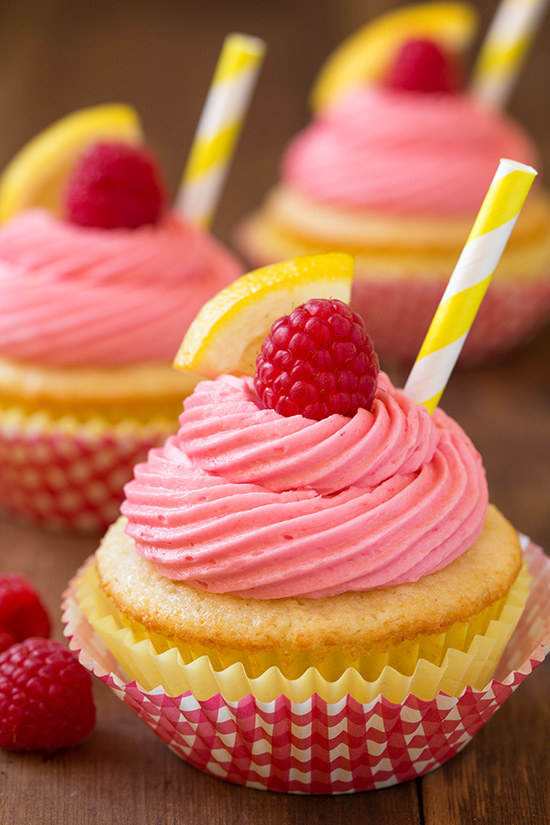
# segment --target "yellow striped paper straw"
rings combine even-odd
[[[437,406],[478,310],[497,265],[537,172],[532,167],[502,158],[463,250],[452,274],[404,388],[405,393],[417,404],[423,404],[431,414]]]
[[[480,51],[472,76],[472,92],[475,97],[484,102],[499,108],[503,108],[511,95],[530,46],[544,12],[548,4],[548,0],[501,0]]]
[[[265,44],[260,38],[234,33],[226,37],[197,129],[175,204],[177,210],[183,213],[195,225],[207,227],[211,224],[228,171],[230,163],[264,56]]]

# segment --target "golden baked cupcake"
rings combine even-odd
[[[418,775],[446,760],[469,740],[476,726],[442,724],[451,708],[481,701],[527,600],[529,580],[517,532],[489,502],[481,457],[459,425],[443,413],[415,406],[381,371],[361,318],[341,300],[349,296],[353,266],[349,256],[332,254],[291,261],[246,275],[206,304],[191,327],[175,362],[214,375],[219,352],[232,361],[235,372],[200,382],[184,404],[179,430],[137,467],[126,489],[121,518],[109,529],[94,558],[73,580],[64,605],[68,634],[84,660],[179,754],[196,766],[238,783],[278,790],[330,793],[378,787]],[[308,294],[319,295],[274,323],[257,359],[255,376],[247,375],[256,339],[282,304],[294,306]],[[244,332],[240,342],[233,333],[239,322]],[[385,736],[372,738],[373,727]]]
[[[117,515],[124,482],[130,478],[133,465],[171,432],[182,401],[197,379],[174,372],[170,362],[183,333],[205,300],[242,273],[241,265],[210,236],[196,228],[171,208],[157,161],[142,145],[141,127],[135,113],[128,106],[110,105],[80,111],[53,125],[23,149],[7,169],[0,183],[0,295],[0,508],[49,526],[101,532]]]
[[[260,266],[289,256],[335,250],[347,250],[357,258],[352,295],[352,307],[369,319],[369,327],[381,356],[407,363],[413,362],[500,158],[513,158],[541,169],[537,149],[524,128],[506,114],[477,100],[466,88],[458,65],[475,29],[474,11],[461,3],[439,3],[404,8],[372,22],[338,48],[321,72],[313,92],[314,114],[312,122],[293,139],[283,154],[279,182],[268,194],[261,206],[237,228],[237,244],[252,266]],[[462,351],[461,363],[489,360],[506,352],[528,339],[544,322],[550,310],[550,198],[541,185],[531,194],[496,272],[495,279]]]

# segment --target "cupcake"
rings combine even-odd
[[[531,570],[539,602],[550,573],[535,551],[523,552],[517,532],[489,502],[482,459],[459,425],[438,409],[433,416],[410,401],[380,370],[362,319],[340,300],[316,297],[275,323],[263,344],[255,376],[226,374],[201,382],[184,403],[179,430],[135,468],[134,478],[126,487],[121,516],[107,532],[96,554],[74,578],[65,597],[66,632],[82,660],[112,687],[175,752],[197,767],[230,781],[273,790],[324,793],[365,790],[408,779],[436,767],[459,750],[529,671],[511,675],[509,652],[502,685],[494,673],[527,602]],[[260,280],[276,292],[282,288],[270,268],[243,278],[204,308],[191,328],[177,362],[199,364],[200,337],[208,348],[227,321],[246,315],[253,305],[262,319],[268,300],[258,287]],[[533,663],[543,657],[529,632],[523,632]],[[298,261],[288,294],[305,285]],[[322,261],[341,265],[346,256],[328,255]],[[236,371],[243,373],[243,360],[235,360]]]
[[[237,230],[237,245],[254,267],[290,256],[342,248],[354,254],[357,262],[351,305],[369,320],[369,327],[382,357],[408,364],[414,360],[500,157],[509,157],[540,168],[539,153],[525,130],[509,116],[481,102],[466,90],[460,65],[465,42],[452,42],[438,17],[442,5],[467,13],[458,3],[405,8],[375,22],[340,47],[327,64],[314,89],[314,119],[289,145],[283,156],[279,181],[262,204]],[[493,359],[521,344],[546,320],[550,306],[550,199],[542,186],[531,194],[495,275],[494,283],[471,331],[460,359],[463,364]],[[397,24],[407,15],[407,27]]]
[[[133,110],[123,106],[104,106],[78,112],[50,127],[23,150],[6,171],[0,186],[0,208],[4,222],[0,227],[0,506],[9,512],[45,525],[92,532],[102,531],[118,513],[124,483],[131,477],[132,466],[171,433],[183,398],[197,379],[173,372],[171,361],[182,334],[202,304],[242,272],[240,264],[210,236],[194,227],[170,207],[158,163],[142,145],[139,124]]]

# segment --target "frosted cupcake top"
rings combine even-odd
[[[128,518],[127,533],[135,539],[138,554],[150,560],[164,577],[185,581],[196,589],[256,598],[304,597],[315,598],[412,582],[444,567],[466,550],[481,533],[488,503],[487,485],[481,458],[462,429],[439,409],[431,417],[424,407],[417,407],[381,373],[372,411],[361,409],[351,418],[335,414],[318,422],[299,415],[284,418],[273,410],[259,408],[251,379],[225,375],[214,381],[203,381],[185,402],[178,433],[135,468],[135,479],[126,486],[126,499],[121,510]]]
[[[464,94],[429,94],[394,91],[373,86],[363,86],[351,92],[322,114],[291,143],[283,159],[282,174],[284,182],[316,200],[347,208],[403,214],[454,215],[475,213],[479,209],[500,157],[508,157],[532,165],[538,166],[538,156],[534,145],[523,129],[509,118],[480,104]]]
[[[114,366],[147,361],[171,361],[186,328],[206,300],[243,272],[235,259],[210,237],[173,214],[166,215],[157,226],[148,225],[135,229],[98,229],[83,227],[61,220],[42,210],[35,209],[19,213],[0,229],[0,354],[7,358],[49,366]]]

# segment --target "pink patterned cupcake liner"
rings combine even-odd
[[[433,280],[420,280],[415,275],[394,282],[381,277],[378,281],[369,272],[369,280],[355,277],[352,294],[352,307],[364,316],[378,353],[411,363],[416,357],[444,290],[447,280],[446,276]],[[550,311],[550,279],[541,282],[514,285],[500,284],[488,291],[461,353],[460,364],[470,364],[495,359],[527,341],[545,321]]]
[[[329,703],[316,694],[299,703],[283,695],[270,702],[261,702],[250,694],[237,701],[227,701],[221,693],[200,701],[188,691],[177,697],[168,696],[162,688],[146,691],[136,681],[127,681],[123,670],[80,611],[76,595],[77,574],[67,589],[64,600],[65,632],[83,664],[104,682],[180,757],[202,771],[237,784],[274,791],[314,794],[337,794],[377,789],[412,779],[435,769],[461,750],[544,658],[550,648],[550,562],[541,549],[525,540],[525,553],[534,584],[521,619],[492,680],[482,691],[467,687],[457,699],[441,692],[428,702],[411,694],[399,705],[380,696],[365,705],[348,694],[339,701]]]
[[[108,425],[101,421],[80,424],[70,418],[53,421],[44,415],[26,416],[10,410],[0,413],[0,506],[13,515],[49,527],[89,533],[101,533],[117,518],[123,495],[123,485],[131,479],[134,464],[145,459],[149,448],[162,444],[168,434],[168,427],[162,425],[145,427],[129,421],[127,425]]]

